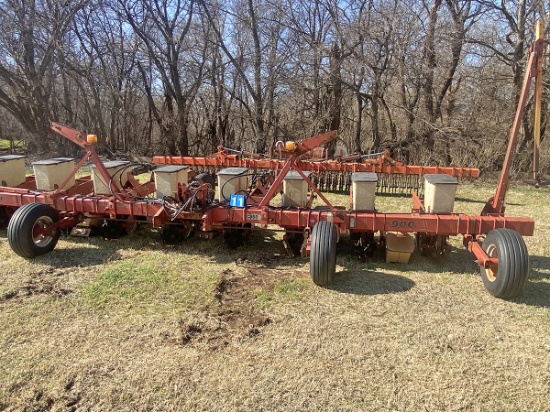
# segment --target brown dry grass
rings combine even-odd
[[[0,410],[13,411],[187,410],[260,411],[373,411],[386,410],[549,411],[550,407],[550,227],[549,192],[517,186],[508,196],[508,214],[536,217],[536,236],[526,239],[531,256],[530,281],[523,296],[513,301],[496,300],[484,290],[472,257],[460,247],[460,239],[453,239],[454,250],[445,262],[432,262],[414,254],[409,265],[385,264],[381,258],[362,264],[350,248],[339,249],[337,279],[332,288],[317,288],[308,279],[308,260],[286,258],[277,233],[257,234],[247,247],[229,252],[222,241],[189,241],[177,247],[163,247],[155,233],[145,228],[129,238],[117,240],[63,238],[53,253],[29,262],[14,255],[7,244],[5,231],[0,232],[0,258],[3,262],[0,283]],[[477,214],[493,189],[487,185],[460,186],[456,210]],[[376,202],[379,210],[409,209],[408,199],[381,196]]]

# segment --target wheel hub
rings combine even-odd
[[[487,280],[494,282],[496,279],[498,271],[498,267],[493,265],[491,265],[485,269],[487,277]],[[497,258],[497,250],[496,245],[493,244],[489,245],[486,252],[489,257],[492,258]]]
[[[53,239],[51,232],[52,226],[54,223],[50,217],[46,216],[41,216],[35,223],[33,227],[33,240],[34,244],[40,247],[44,247],[51,243]]]

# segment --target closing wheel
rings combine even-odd
[[[499,298],[508,299],[516,297],[523,291],[528,276],[529,268],[529,258],[526,245],[522,237],[515,231],[510,229],[500,228],[490,231],[483,242],[482,247],[489,257],[498,259],[498,265],[495,267],[484,268],[480,267],[481,276],[486,289],[494,296]]]
[[[101,234],[105,239],[112,240],[118,239],[122,237],[127,233],[124,226],[122,222],[110,220],[105,220],[101,226]]]
[[[10,246],[15,253],[22,257],[31,258],[50,252],[54,249],[58,241],[61,232],[55,227],[55,223],[59,218],[57,211],[47,204],[39,203],[29,203],[16,210],[9,222],[7,231],[7,235]]]
[[[179,228],[172,225],[164,225],[160,232],[161,238],[164,244],[169,245],[175,245],[179,243],[184,240],[184,236],[182,232]]]
[[[336,245],[338,240],[336,227],[330,222],[326,221],[319,221],[313,228],[311,236],[310,261],[310,274],[312,279],[315,284],[322,286],[330,285],[334,278],[336,267]]]

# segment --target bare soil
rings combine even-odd
[[[233,339],[253,338],[260,334],[263,327],[269,325],[272,321],[268,316],[257,309],[254,305],[255,296],[254,291],[260,288],[265,290],[272,291],[279,277],[276,270],[264,268],[253,268],[247,267],[245,273],[237,276],[231,269],[225,269],[221,273],[213,291],[214,303],[201,309],[201,311],[190,314],[189,319],[181,319],[179,323],[180,335],[175,342],[185,345],[198,341],[213,350],[228,346]]]

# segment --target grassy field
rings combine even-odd
[[[11,146],[11,141],[6,139],[0,139],[0,150],[9,150]],[[13,143],[17,148],[21,149],[21,146],[22,148],[24,144],[23,142],[19,140],[17,140],[13,141]]]
[[[408,265],[384,263],[381,251],[372,261],[361,262],[352,249],[342,244],[338,253],[336,283],[329,288],[318,288],[309,279],[307,259],[287,258],[277,232],[257,233],[245,247],[229,251],[221,238],[210,241],[191,240],[174,247],[162,246],[158,233],[144,226],[132,236],[113,241],[63,237],[51,254],[29,261],[16,256],[9,248],[5,231],[0,231],[0,411],[178,411],[197,410],[240,411],[550,411],[550,192],[520,186],[510,189],[507,214],[536,218],[536,235],[526,240],[531,257],[530,279],[523,296],[510,302],[494,298],[485,291],[472,256],[461,247],[461,238],[452,238],[453,250],[444,262],[429,261],[415,252]],[[459,186],[455,211],[478,214],[494,187],[479,184]],[[410,199],[379,195],[376,206],[380,211],[410,210]]]

